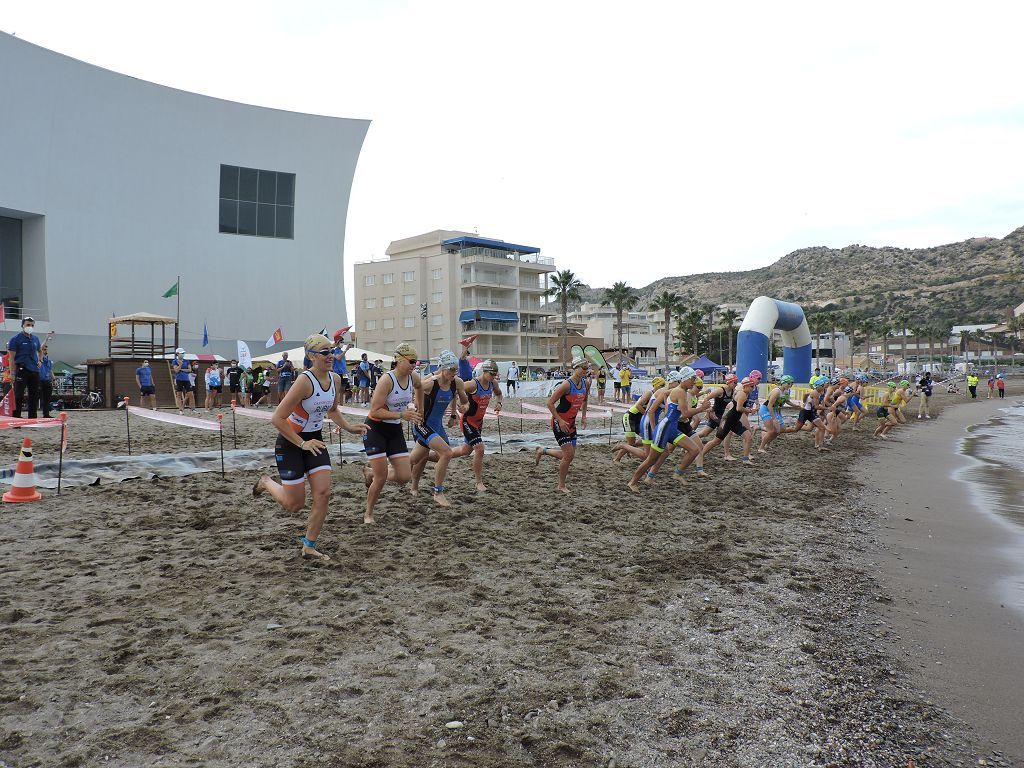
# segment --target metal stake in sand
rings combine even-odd
[[[344,440],[339,427],[339,466],[344,465]]]
[[[225,476],[224,454],[223,433],[223,414],[217,414],[218,426],[219,426],[220,448],[222,471],[222,478],[226,477]]]
[[[125,410],[126,418],[127,445],[128,451],[128,455],[131,456],[132,454],[130,434],[130,423],[128,407],[130,401],[128,396],[123,397],[123,405]]]
[[[499,444],[499,451],[503,456],[503,445],[501,431],[501,418],[500,414],[496,414],[496,418],[498,426]]]
[[[62,480],[62,468],[64,448],[66,436],[66,428],[67,416],[66,412],[62,412],[60,416],[61,422],[61,438],[59,450],[58,476],[57,495],[60,495]]]
[[[237,443],[236,420],[235,414],[236,404],[236,399],[233,398],[231,401],[231,409],[233,432],[233,447],[237,450]]]

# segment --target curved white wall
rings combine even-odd
[[[189,351],[198,351],[205,319],[217,352],[232,357],[236,338],[246,339],[257,351],[278,325],[283,325],[287,342],[302,341],[309,332],[346,325],[343,249],[350,187],[369,121],[324,117],[244,105],[176,90],[97,68],[0,33],[0,215],[24,218],[24,306],[41,314],[40,330],[55,329],[54,357],[72,362],[106,354],[106,319],[112,315],[143,311],[174,315],[175,301],[160,296],[182,274],[182,329]],[[222,234],[218,231],[220,164],[296,173],[294,240]]]

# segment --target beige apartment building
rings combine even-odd
[[[547,319],[552,310],[543,300],[548,287],[548,275],[555,270],[553,259],[540,257],[540,249],[457,231],[439,230],[391,242],[385,259],[355,263],[355,326],[359,346],[375,351],[388,352],[403,341],[415,344],[421,358],[435,359],[444,348],[459,353],[458,341],[472,334],[480,334],[470,349],[473,355],[497,360],[548,366],[557,361],[557,338]]]

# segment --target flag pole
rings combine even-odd
[[[176,350],[180,345],[179,340],[180,318],[180,275],[178,275],[176,285],[177,315],[176,320],[175,343]]]

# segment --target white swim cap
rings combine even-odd
[[[669,383],[673,383],[678,382],[682,380],[682,378],[679,371],[672,370],[674,371],[669,372],[665,380]]]
[[[458,358],[449,350],[444,350],[439,354],[438,361],[438,369],[457,369],[459,366]]]
[[[696,377],[696,371],[691,367],[687,366],[682,368],[678,373],[681,381],[685,381]]]

